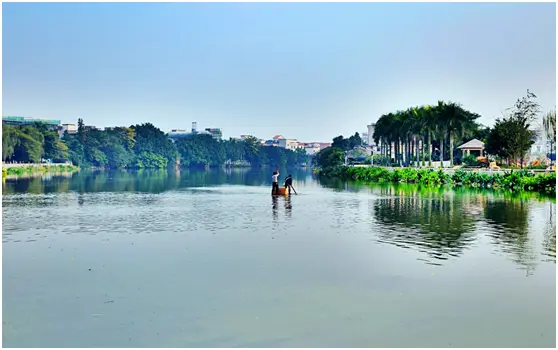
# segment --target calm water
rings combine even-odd
[[[292,171],[298,193],[290,198],[271,198],[269,172],[238,170],[228,172],[81,173],[73,176],[7,181],[3,187],[3,346],[8,347],[321,347],[556,347],[556,237],[555,200],[531,195],[516,197],[488,192],[419,190],[407,187],[371,187],[315,180],[310,172]]]

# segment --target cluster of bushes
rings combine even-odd
[[[2,173],[4,177],[8,175],[20,175],[40,173],[55,173],[74,172],[79,170],[79,167],[71,165],[60,164],[58,165],[38,166],[36,167],[32,166],[18,167],[2,168]]]
[[[551,193],[555,193],[556,181],[556,173],[535,175],[535,174],[527,170],[512,171],[504,174],[492,174],[472,172],[458,171],[452,174],[448,174],[441,170],[404,168],[391,170],[378,167],[371,167],[365,168],[339,166],[322,169],[319,174],[331,177],[336,177],[348,180],[352,180],[370,182],[379,182],[412,183],[431,186],[450,185],[456,187],[492,188],[496,189],[523,190],[535,191]]]

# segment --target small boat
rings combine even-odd
[[[281,187],[280,187],[277,192],[278,193],[272,193],[272,195],[276,195],[281,196],[289,195],[288,190],[287,192],[287,188]]]

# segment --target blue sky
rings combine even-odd
[[[538,95],[544,111],[556,105],[556,11],[553,3],[162,3],[3,3],[3,115],[23,115],[75,122],[79,115],[89,125],[110,126],[151,122],[165,131],[174,128],[190,128],[192,121],[198,121],[198,128],[221,127],[226,137],[249,133],[265,139],[279,134],[305,141],[327,141],[340,134],[347,135],[362,131],[382,114],[416,105],[434,103],[440,99],[461,102],[465,108],[483,115],[481,121],[489,125],[529,89]]]

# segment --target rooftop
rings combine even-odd
[[[461,149],[483,149],[484,147],[484,143],[477,139],[473,139],[469,141],[458,147],[456,148]]]

